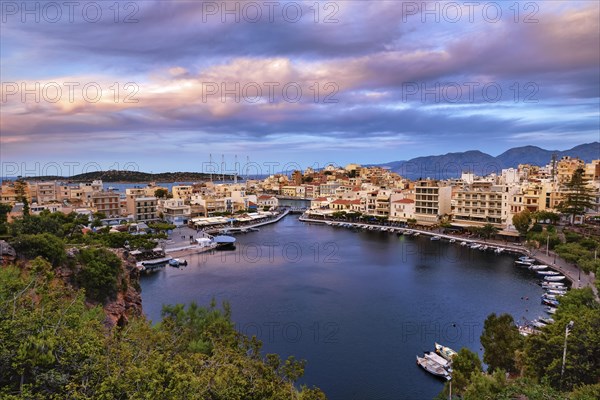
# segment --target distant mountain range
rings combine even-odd
[[[588,163],[595,159],[600,159],[600,141],[586,144],[582,144],[565,151],[553,150],[547,150],[534,146],[527,146],[512,148],[495,157],[480,151],[473,150],[464,152],[450,153],[442,155],[419,157],[404,161],[396,161],[377,165],[383,167],[387,167],[405,177],[413,180],[421,178],[446,179],[460,177],[461,172],[472,172],[478,175],[486,175],[494,172],[499,173],[505,168],[516,167],[520,164],[528,164],[542,166],[549,164],[554,153],[558,159],[564,156],[578,157]]]

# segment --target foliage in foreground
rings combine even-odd
[[[212,303],[209,308],[174,306],[164,308],[164,320],[154,328],[146,319],[134,319],[126,327],[107,332],[101,322],[104,316],[101,307],[86,308],[83,291],[74,292],[53,277],[52,266],[40,258],[31,262],[31,267],[27,272],[14,267],[0,268],[0,398],[9,400],[26,399],[135,399],[139,398],[229,400],[275,399],[320,400],[326,398],[320,390],[303,388],[299,393],[293,383],[303,374],[304,363],[290,358],[283,363],[277,355],[267,355],[265,360],[260,353],[261,343],[254,338],[250,339],[236,332],[229,318],[229,308],[225,304],[223,312]]]
[[[554,315],[555,323],[543,328],[541,335],[533,335],[523,339],[518,334],[511,317],[505,313],[499,316],[492,314],[485,321],[481,342],[484,347],[484,360],[488,365],[487,373],[482,373],[478,355],[465,348],[460,350],[453,363],[452,397],[468,400],[490,399],[499,400],[526,399],[531,400],[595,400],[600,398],[600,305],[596,301],[590,288],[571,291],[562,298],[556,314]],[[567,340],[567,352],[564,375],[561,376],[562,363],[565,335],[565,328],[570,321],[574,323]],[[450,384],[446,383],[444,389],[437,398],[441,400],[448,398]],[[506,371],[512,372],[508,378]]]

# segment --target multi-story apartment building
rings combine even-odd
[[[173,199],[180,199],[184,201],[185,203],[189,203],[190,200],[193,193],[193,186],[191,185],[178,185],[172,187],[172,191]]]
[[[178,199],[172,198],[174,199],[162,199],[158,201],[157,211],[162,214],[162,218],[168,222],[174,224],[178,226],[186,224],[191,217],[191,205],[186,205],[184,200],[180,198]]]
[[[432,180],[422,180],[415,183],[415,216],[417,223],[425,225],[432,225],[438,223],[443,215],[448,215],[451,211],[451,203],[452,187],[443,182]]]
[[[503,206],[502,208],[505,187],[502,185],[495,185],[490,182],[476,182],[466,185],[452,194],[451,209],[454,224],[457,225],[461,224],[475,226],[481,226],[490,223],[499,228],[503,227]]]
[[[57,183],[54,181],[48,181],[46,182],[38,182],[34,184],[35,188],[35,196],[34,196],[36,200],[39,204],[43,204],[58,201],[57,190]]]
[[[573,158],[568,156],[564,156],[558,161],[557,168],[557,180],[559,184],[564,184],[570,182],[573,174],[577,169],[586,167],[584,161],[577,158]]]
[[[133,217],[135,221],[140,222],[146,222],[156,220],[158,219],[157,206],[157,197],[137,197],[133,199],[134,208]]]
[[[94,192],[91,196],[90,202],[90,206],[97,212],[105,214],[107,218],[114,218],[120,216],[120,198],[118,193],[108,192]]]

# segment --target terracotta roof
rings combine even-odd
[[[319,197],[315,199],[312,200],[315,201],[325,201],[329,200],[325,197]]]
[[[272,198],[275,196],[264,195],[262,195],[258,197],[258,200],[267,200]]]
[[[404,198],[406,199],[402,199],[394,201],[392,202],[394,203],[411,204],[415,202],[415,201],[411,199],[408,199]]]
[[[346,205],[352,204],[353,200],[338,199],[332,202],[334,203],[331,204],[335,204]]]

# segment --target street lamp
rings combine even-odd
[[[567,338],[574,325],[574,321],[570,321],[566,326],[565,331],[565,338],[564,343],[563,356],[561,372],[561,376],[560,383],[562,389],[562,387],[563,378],[565,367],[566,356],[567,348]]]

